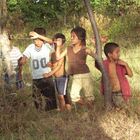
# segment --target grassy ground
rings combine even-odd
[[[109,112],[105,112],[102,105],[104,103],[100,97],[96,98],[95,106],[93,110],[79,109],[81,110],[74,110],[71,112],[64,112],[62,113],[57,111],[47,112],[37,112],[33,106],[32,99],[29,92],[24,91],[19,93],[16,97],[9,96],[5,97],[1,95],[0,110],[1,115],[0,118],[0,139],[3,140],[86,140],[84,139],[91,140],[139,140],[140,136],[140,130],[139,126],[140,122],[139,114],[138,116],[135,109],[135,112],[130,106],[129,110],[125,110],[117,111],[113,110]]]
[[[93,83],[95,91],[95,105],[93,110],[88,110],[84,108],[80,109],[81,110],[74,109],[70,112],[64,112],[62,113],[57,111],[47,112],[40,112],[36,111],[34,107],[33,102],[31,95],[31,87],[26,86],[22,91],[16,91],[17,95],[8,95],[3,92],[3,88],[1,88],[0,93],[0,140],[139,140],[140,138],[140,102],[140,95],[139,97],[140,90],[140,86],[139,82],[140,76],[140,67],[139,63],[140,55],[140,45],[134,45],[129,42],[124,43],[126,40],[118,40],[122,47],[122,51],[121,58],[127,62],[132,69],[134,74],[133,78],[129,79],[130,84],[132,89],[132,96],[130,105],[128,106],[128,110],[121,110],[119,111],[113,110],[109,112],[106,112],[103,107],[103,97],[100,95],[99,90],[100,79],[101,75],[99,71],[96,70],[94,66],[94,62],[93,58],[89,57],[87,61],[93,76],[94,83]],[[24,80],[27,85],[31,83],[30,72],[28,65],[24,69]],[[24,46],[24,47],[28,44],[26,40],[19,45]],[[88,46],[92,48],[92,46],[88,41]],[[24,49],[22,46],[22,51]]]

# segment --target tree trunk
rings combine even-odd
[[[7,21],[7,9],[6,0],[1,0],[0,3],[0,33],[2,34],[4,32]]]
[[[99,34],[97,26],[94,15],[93,16],[92,9],[90,3],[90,1],[88,0],[84,0],[85,5],[87,9],[89,17],[92,27],[93,32],[95,36],[96,55],[95,59],[97,62],[101,71],[103,76],[104,92],[104,100],[106,109],[110,109],[112,107],[111,96],[111,87],[110,85],[108,73],[107,73],[105,68],[103,64],[102,55],[102,48],[101,46]]]
[[[0,52],[4,59],[4,63],[7,71],[9,75],[11,75],[13,70],[12,65],[11,67],[10,54],[9,55],[10,48],[10,42],[8,38],[8,35],[6,30],[7,16],[7,7],[6,0],[1,0],[0,3]],[[4,72],[3,71],[3,67],[2,58],[1,56],[0,61],[1,61],[0,64],[1,65],[0,68],[0,73]]]

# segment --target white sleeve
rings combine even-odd
[[[30,46],[28,46],[23,53],[23,55],[24,55],[29,59],[31,56],[31,51]]]

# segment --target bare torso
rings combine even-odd
[[[56,56],[55,52],[52,56],[52,65],[53,63],[52,70],[53,70],[57,67],[59,68],[57,70],[54,74],[55,77],[60,77],[64,75],[65,75],[65,69],[64,62],[64,58],[60,59],[61,60],[56,61]]]
[[[60,65],[60,66],[57,72],[54,73],[55,78],[56,77],[60,77],[64,75],[65,75],[65,71],[64,68],[65,70],[64,63],[64,58],[63,58],[57,62],[53,64],[53,68],[57,67],[59,65]],[[59,64],[59,63],[60,63],[61,64]]]
[[[112,92],[120,91],[121,90],[120,85],[120,83],[117,75],[116,68],[116,64],[114,62],[110,62],[109,65],[109,76],[112,89]]]

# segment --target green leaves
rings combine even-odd
[[[85,6],[82,0],[36,0],[7,0],[7,3],[9,15],[14,14],[12,13],[17,13],[21,16],[24,23],[29,23],[33,24],[37,26],[40,25],[44,26],[49,25],[53,24],[52,23],[60,25],[67,25],[74,26],[78,24],[79,24],[79,20],[82,16],[86,16],[86,11]],[[125,14],[131,10],[132,12],[135,7],[136,7],[140,6],[140,1],[138,0],[90,0],[91,6],[92,4],[93,10],[97,13],[103,14],[103,15],[111,17],[121,16]]]

